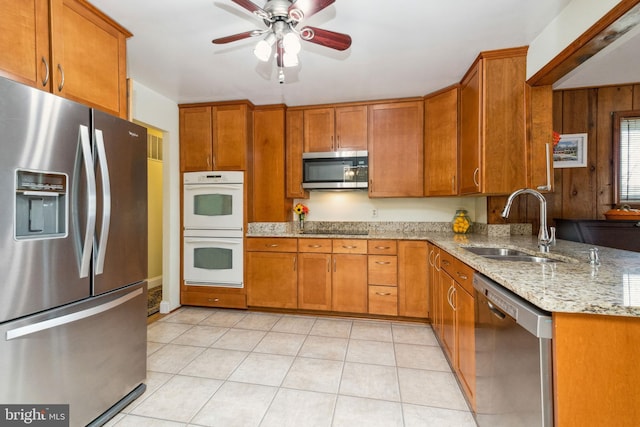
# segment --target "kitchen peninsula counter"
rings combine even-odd
[[[448,230],[448,223],[436,223],[426,227],[400,226],[366,230],[369,234],[362,234],[362,229],[351,234],[348,228],[342,233],[334,229],[325,234],[320,230],[309,233],[298,233],[293,226],[279,226],[277,222],[272,226],[250,226],[246,237],[264,237],[372,239],[426,240],[450,253],[468,265],[535,305],[549,312],[590,314],[635,317],[640,317],[640,253],[620,250],[598,246],[600,261],[600,266],[591,266],[588,260],[589,248],[595,246],[558,239],[556,246],[552,246],[549,254],[538,253],[536,236],[526,235],[503,235],[493,236],[482,234],[455,235]],[[518,262],[488,259],[465,250],[464,246],[488,246],[518,249],[533,255],[548,257],[559,261],[552,263]]]

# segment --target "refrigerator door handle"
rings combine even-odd
[[[125,303],[143,293],[143,288],[139,288],[116,299],[100,305],[73,313],[24,326],[6,331],[6,341],[18,338],[38,332],[53,328],[87,318],[105,312]]]
[[[95,269],[95,274],[102,274],[103,270],[109,233],[111,210],[111,195],[109,174],[105,148],[103,134],[102,130],[96,129],[95,134],[97,157],[101,173],[102,185],[102,204],[103,208],[102,217],[102,224],[100,230],[100,239],[96,245],[97,249]]]
[[[96,216],[96,184],[92,158],[91,145],[88,126],[80,125],[79,129],[78,144],[74,172],[74,182],[72,194],[73,202],[74,207],[78,208],[78,182],[81,171],[81,161],[83,162],[86,175],[87,195],[87,220],[84,232],[84,236],[82,240],[80,238],[79,221],[77,209],[72,209],[77,212],[72,218],[76,237],[74,241],[77,253],[79,257],[79,276],[82,278],[88,277],[90,271],[93,236],[95,228]]]

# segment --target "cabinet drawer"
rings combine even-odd
[[[332,252],[335,253],[362,254],[367,254],[367,241],[363,239],[333,239],[333,248]]]
[[[298,251],[301,252],[330,253],[331,253],[332,249],[332,240],[330,239],[302,238],[304,239],[299,239],[298,246]]]
[[[440,268],[448,273],[451,277],[455,277],[455,257],[443,250],[440,250]]]
[[[263,251],[286,252],[297,252],[297,239],[293,238],[247,238],[246,243],[247,251]]]
[[[374,285],[397,286],[397,256],[379,255],[368,255],[368,282],[370,285]]]
[[[370,314],[391,315],[396,316],[398,315],[397,302],[397,287],[369,285],[368,288],[368,298],[369,312]]]
[[[474,269],[470,267],[461,261],[456,258],[454,261],[454,271],[451,275],[457,283],[461,285],[470,295],[474,295],[473,280]]]
[[[212,292],[207,291],[203,292],[181,292],[181,305],[189,305],[209,307],[238,308],[247,308],[246,299],[246,295],[244,293],[227,293],[215,291]]]
[[[368,254],[387,255],[397,255],[397,244],[396,240],[368,240]]]

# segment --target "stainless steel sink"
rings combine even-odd
[[[490,259],[505,261],[533,262],[536,263],[551,263],[558,262],[558,260],[550,258],[542,257],[531,255],[519,250],[509,248],[491,247],[464,247],[464,249],[473,253],[484,257]]]
[[[485,256],[496,256],[500,257],[505,256],[520,256],[529,255],[524,252],[513,249],[508,248],[490,247],[465,247],[463,248],[475,254]]]

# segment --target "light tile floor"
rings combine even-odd
[[[280,427],[285,426],[382,427],[403,426],[472,427],[476,425],[457,383],[429,325],[385,321],[272,314],[232,310],[184,307],[148,326],[148,362],[147,391],[106,425],[119,427],[163,426]]]

